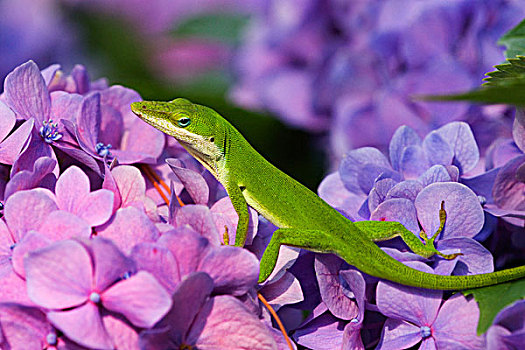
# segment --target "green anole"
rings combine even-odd
[[[435,249],[433,241],[444,226],[446,214],[442,207],[439,213],[441,226],[429,240],[424,232],[420,235],[423,242],[398,222],[370,221],[352,222],[326,203],[314,193],[275,167],[261,156],[229,122],[212,109],[179,98],[169,102],[151,101],[136,102],[131,104],[132,111],[144,121],[178,140],[181,145],[210,171],[225,188],[239,217],[235,240],[235,246],[243,246],[246,238],[249,218],[248,204],[278,227],[261,259],[259,283],[265,281],[276,266],[280,245],[288,245],[322,253],[334,253],[364,273],[405,285],[429,289],[458,290],[485,286],[525,277],[525,266],[489,273],[464,276],[446,276],[426,273],[413,269],[394,259],[381,250],[374,242],[385,240],[400,236],[413,252],[425,257],[437,254],[447,259],[454,259],[458,254],[445,255]]]

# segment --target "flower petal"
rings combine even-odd
[[[413,202],[404,198],[394,198],[386,200],[377,207],[370,215],[370,220],[383,221],[396,221],[401,223],[409,230],[415,234],[419,231],[418,219]]]
[[[385,199],[402,198],[408,199],[413,202],[416,199],[417,195],[423,188],[422,184],[418,181],[414,180],[407,180],[398,183],[389,190]]]
[[[55,191],[58,205],[60,209],[73,213],[76,213],[76,208],[80,200],[81,200],[90,193],[90,182],[88,177],[78,166],[70,166],[60,176],[57,181]]]
[[[424,138],[423,143],[423,148],[428,159],[431,165],[439,164],[442,165],[449,165],[453,163],[454,153],[450,144],[448,143],[441,137],[437,131],[432,131]]]
[[[87,222],[75,215],[63,210],[56,210],[47,216],[37,231],[41,233],[45,236],[55,241],[68,238],[79,237],[89,238],[91,234],[91,228]]]
[[[341,179],[345,186],[350,192],[357,193],[361,193],[362,191],[358,181],[358,177],[363,166],[367,164],[375,165],[377,169],[390,170],[391,167],[386,157],[377,149],[369,147],[364,147],[348,152],[342,160],[339,169]],[[375,179],[379,173],[378,172],[374,178]]]
[[[33,307],[29,307],[16,304],[11,304],[5,303],[0,305],[0,322],[2,333],[0,340],[3,336],[5,342],[0,342],[4,345],[9,344],[9,349],[44,349],[47,344],[45,341],[48,334],[54,333],[52,327],[47,320],[45,315],[40,309]]]
[[[410,146],[419,146],[421,143],[421,139],[413,129],[407,126],[401,126],[396,130],[391,139],[389,146],[389,154],[391,163],[394,170],[401,171],[401,160],[403,155],[404,149]]]
[[[211,299],[205,304],[196,318],[188,336],[189,343],[195,343],[197,348],[210,349],[236,349],[240,343],[247,349],[258,350],[278,349],[272,336],[264,324],[253,314],[248,311],[240,301],[233,297],[228,295],[221,295]]]
[[[394,350],[410,348],[421,341],[421,332],[419,327],[405,321],[391,318],[388,318],[383,327],[383,331],[381,335],[381,339],[376,349],[387,350]]]
[[[195,318],[210,295],[213,289],[213,281],[206,273],[200,272],[189,274],[179,285],[173,295],[172,300],[172,307],[168,314],[157,324],[155,328],[161,329],[169,328],[169,332],[173,342],[180,344],[184,342],[187,334],[190,330],[192,324]]]
[[[181,182],[188,193],[193,200],[195,204],[200,204],[207,205],[209,198],[209,188],[207,183],[201,174],[193,170],[184,167],[184,164],[180,160],[173,158],[169,158],[165,161],[170,167],[173,172],[178,178]]]
[[[245,293],[257,283],[259,272],[259,262],[254,254],[240,247],[223,246],[211,247],[203,257],[197,269],[200,271],[207,272],[214,281],[214,293],[222,294],[241,295]],[[242,265],[242,269],[238,268]]]
[[[118,166],[112,169],[111,173],[118,187],[122,202],[120,206],[125,207],[134,205],[138,202],[142,203],[145,197],[146,185],[144,178],[140,172],[136,167],[124,165],[122,166]]]
[[[458,166],[462,174],[466,173],[473,169],[479,160],[479,150],[472,132],[469,125],[464,122],[451,122],[434,131],[444,140],[450,145],[454,153],[454,165]]]
[[[151,274],[145,271],[139,271],[138,273],[113,285],[102,294],[101,299],[104,306],[108,309],[122,314],[132,323],[137,327],[150,328],[162,318],[168,312],[172,305],[172,301],[168,293]]]
[[[203,256],[211,247],[206,239],[191,229],[183,229],[179,228],[174,232],[169,232],[162,235],[157,242],[170,250],[178,264],[181,278],[192,272],[196,272]]]
[[[128,207],[126,208],[120,208],[111,219],[102,227],[97,229],[98,234],[103,237],[113,240],[120,249],[125,252],[129,252],[134,245],[139,242],[153,242],[158,238],[159,232],[152,221],[147,216],[142,209],[140,210],[134,207]]]
[[[167,290],[169,294],[172,294],[177,286],[181,281],[181,277],[179,271],[179,266],[173,255],[169,250],[169,249],[157,243],[139,243],[133,247],[130,256],[135,261],[137,270],[143,270],[152,274],[163,287]]]
[[[15,114],[4,102],[0,101],[0,137],[0,141],[4,140],[7,135],[11,132],[14,127],[16,122],[16,118]]]
[[[439,227],[439,211],[443,200],[444,202],[444,208],[447,214],[446,223],[443,231],[439,236],[443,238],[462,237],[473,237],[482,229],[484,222],[484,214],[478,198],[475,193],[463,184],[452,182],[443,183],[439,182],[430,185],[424,188],[419,194],[414,204],[416,208],[419,221],[423,229],[429,237],[433,235]]]
[[[433,326],[433,333],[436,340],[437,348],[456,348],[459,346],[469,349],[479,349],[483,347],[483,337],[477,335],[476,330],[479,317],[479,309],[476,302],[472,297],[469,301],[462,294],[458,293],[453,296],[444,303],[441,308]]]
[[[25,266],[28,294],[32,301],[42,307],[52,309],[61,309],[76,306],[86,301],[91,290],[92,285],[93,273],[91,259],[85,248],[78,242],[71,240],[57,242],[52,245],[30,253],[25,260]]]
[[[114,345],[102,322],[98,305],[88,302],[83,305],[67,311],[52,311],[47,313],[47,317],[54,326],[59,329],[70,339],[81,345],[91,348],[102,349],[113,349]]]
[[[340,349],[342,345],[343,335],[343,331],[345,322],[337,319],[329,313],[324,313],[307,324],[307,326],[300,328],[294,333],[293,337],[296,342],[301,345],[311,349],[319,348],[321,343],[324,349]]]
[[[149,125],[146,124],[138,118],[134,118],[127,130],[128,133],[125,138],[121,141],[120,150],[133,154],[139,155],[146,162],[154,165],[156,160],[161,154],[165,143],[165,137],[163,133]],[[129,105],[127,105],[127,109],[131,112]],[[136,158],[137,163],[140,159]]]
[[[6,199],[14,193],[19,191],[32,189],[36,187],[41,187],[50,189],[50,190],[55,188],[56,181],[56,177],[53,172],[57,165],[57,161],[49,157],[41,157],[34,162],[32,171],[26,170],[20,171],[13,175],[8,183],[7,183],[4,195],[4,199]]]
[[[26,257],[28,253],[47,246],[51,244],[53,241],[47,237],[37,232],[33,231],[29,231],[18,244],[14,247],[12,257],[12,262],[13,268],[16,272],[16,273],[25,278],[24,258]]]
[[[434,321],[437,315],[442,299],[443,292],[436,290],[429,290],[405,286],[385,281],[380,281],[377,286],[376,295],[378,308],[385,316],[408,321],[418,326],[431,325]],[[422,271],[432,273],[432,269],[424,263],[418,262],[408,262],[405,264]]]
[[[76,134],[79,144],[86,152],[96,155],[95,146],[98,141],[98,131],[100,127],[101,118],[100,103],[100,94],[97,92],[84,97],[77,117]]]
[[[113,210],[113,192],[105,189],[100,189],[90,193],[79,200],[76,206],[74,213],[92,226],[98,226],[107,222],[111,217]]]
[[[336,317],[341,319],[348,320],[355,318],[358,314],[358,308],[352,292],[344,290],[343,280],[339,275],[340,270],[349,267],[343,260],[333,255],[316,255],[315,262],[315,268],[320,291],[322,299],[332,314]]]
[[[201,205],[185,205],[176,212],[175,216],[176,228],[184,225],[188,225],[193,229],[204,237],[207,238],[210,243],[217,246],[220,244],[221,240],[210,211],[208,207]]]
[[[230,240],[230,244],[233,245],[235,241],[236,234],[238,222],[238,215],[233,206],[229,197],[230,196],[226,196],[214,203],[210,210],[214,214],[219,213],[226,216],[228,220],[232,225],[228,227],[228,232]],[[249,206],[249,220],[245,245],[249,245],[252,243],[253,239],[257,232],[258,222],[258,213]],[[218,232],[224,232],[224,227],[217,225]]]
[[[29,190],[17,192],[8,198],[5,204],[4,213],[7,225],[17,241],[29,230],[38,230],[46,217],[53,211],[57,210],[58,208],[53,198],[53,193],[46,189],[38,188]]]
[[[455,253],[460,252],[463,254],[452,260],[442,259],[438,259],[434,268],[436,274],[450,275],[454,270],[454,275],[459,275],[476,274],[493,272],[494,270],[493,258],[490,252],[478,242],[471,238],[463,237],[457,237],[441,240],[437,243],[436,248],[441,252],[446,253]]]
[[[47,87],[38,67],[33,61],[29,61],[14,69],[5,79],[5,98],[8,105],[23,119],[35,118],[36,125],[39,128],[44,120],[47,120],[50,113],[51,102]]]
[[[441,165],[434,165],[429,168],[423,173],[419,176],[418,181],[425,187],[432,183],[441,182],[448,182],[452,181],[451,177],[449,173],[445,167]]]
[[[84,245],[90,250],[94,265],[94,278],[93,287],[99,291],[103,291],[109,286],[129,273],[133,272],[134,268],[134,264],[132,260],[122,253],[112,241],[100,237],[96,237],[92,239],[83,241]]]
[[[428,163],[426,155],[422,148],[422,147],[413,145],[407,147],[403,149],[400,160],[400,171],[404,176],[405,179],[414,179],[423,173],[428,168]]]
[[[26,121],[21,125],[10,135],[0,144],[0,162],[7,164],[13,164],[20,154],[24,151],[25,147],[29,144],[31,133],[34,123],[34,119],[32,118]]]
[[[271,305],[275,311],[279,310],[283,306],[289,304],[294,304],[303,301],[304,299],[303,293],[298,279],[289,272],[285,272],[281,278],[271,283],[266,285],[262,288],[259,291]]]

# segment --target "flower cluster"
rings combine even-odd
[[[42,64],[49,64],[58,61],[71,64],[76,60],[77,45],[74,41],[74,33],[69,22],[61,13],[60,4],[55,0],[44,0],[36,2],[29,0],[5,0],[0,3],[0,57],[0,81],[3,82],[6,75],[19,64],[31,57]]]
[[[41,71],[31,60],[8,74],[0,100],[1,219],[0,231],[0,348],[135,349],[196,348],[225,349],[287,349],[286,341],[257,297],[258,293],[278,312],[294,342],[309,349],[409,348],[419,343],[427,349],[459,345],[474,349],[486,344],[491,350],[518,343],[523,330],[523,300],[502,310],[485,336],[476,336],[477,304],[464,296],[401,286],[366,276],[335,256],[282,247],[275,271],[265,283],[257,285],[260,259],[276,227],[251,209],[246,247],[229,247],[235,240],[238,217],[223,187],[173,139],[166,137],[131,114],[130,103],[141,99],[135,91],[100,80],[92,81],[83,66],[77,66],[67,75],[56,64]],[[395,220],[417,235],[421,232],[430,237],[440,228],[439,210],[443,206],[447,214],[446,225],[434,241],[438,250],[447,254],[461,251],[462,255],[452,261],[433,256],[427,260],[410,252],[400,240],[380,245],[390,255],[416,269],[434,273],[460,275],[489,272],[524,252],[518,246],[490,252],[478,242],[485,241],[489,248],[497,247],[505,232],[514,230],[512,242],[518,242],[525,217],[523,202],[524,133],[522,113],[518,113],[513,131],[514,139],[500,139],[491,146],[483,160],[472,131],[465,122],[451,122],[420,138],[411,127],[399,127],[390,141],[388,158],[375,148],[367,147],[351,150],[345,156],[338,171],[327,176],[319,188],[320,197],[352,220]]]
[[[349,151],[344,157],[338,170],[325,178],[319,188],[319,195],[353,221],[372,220],[399,221],[416,236],[424,234],[430,238],[440,227],[439,211],[443,206],[447,216],[445,225],[436,237],[435,243],[438,250],[444,253],[454,253],[459,251],[463,254],[451,261],[436,256],[426,259],[414,254],[400,241],[393,241],[381,248],[391,256],[418,270],[445,275],[461,275],[491,272],[503,261],[516,260],[524,253],[519,244],[525,219],[522,173],[524,161],[522,135],[519,117],[514,130],[515,139],[499,140],[490,147],[490,157],[480,162],[478,146],[467,123],[453,122],[431,132],[421,139],[412,128],[404,126],[396,130],[389,145],[388,157],[375,148],[365,147]],[[474,301],[458,294],[451,297],[440,292],[419,289],[371,279],[354,270],[339,258],[316,255],[314,262],[321,302],[306,321],[295,331],[294,336],[299,344],[315,349],[320,341],[330,340],[331,348],[367,348],[380,338],[378,349],[405,349],[420,343],[422,348],[452,347],[461,343],[462,348],[479,349],[485,344],[490,349],[498,349],[513,343],[523,331],[523,315],[517,315],[524,301],[517,301],[501,312],[485,338],[475,335],[479,310]],[[500,239],[508,239],[517,243],[494,252],[495,257],[478,242],[486,240],[488,246]],[[360,338],[360,330],[363,335],[375,334],[375,338]],[[382,328],[377,329],[378,318],[384,320]],[[495,216],[501,216],[508,224],[496,220]],[[508,234],[514,232],[513,240]]]
[[[141,99],[135,91],[119,86],[108,86],[104,80],[91,81],[84,67],[76,66],[68,76],[55,65],[40,71],[35,62],[29,61],[13,70],[5,79],[4,92],[0,97],[2,184],[2,217],[0,225],[0,347],[16,349],[68,348],[91,349],[163,349],[167,347],[234,348],[239,344],[251,349],[276,349],[285,342],[282,335],[272,327],[268,311],[261,308],[256,293],[259,288],[274,308],[303,300],[298,281],[291,273],[281,270],[280,275],[262,287],[256,285],[259,269],[257,256],[248,250],[225,245],[225,238],[235,239],[237,216],[222,187],[174,143],[166,143],[164,135],[135,117],[130,110],[130,103]],[[252,210],[249,243],[257,243],[258,217]],[[171,192],[152,191],[165,181],[171,181]],[[282,257],[291,261],[296,257],[295,253]]]
[[[500,49],[496,45],[498,38],[522,19],[525,9],[523,2],[506,0],[414,1],[311,1],[303,2],[285,1],[270,1],[267,10],[255,21],[237,53],[235,69],[237,74],[236,84],[231,90],[232,100],[245,107],[268,110],[290,124],[314,132],[321,132],[329,137],[328,148],[336,165],[346,150],[364,146],[373,146],[384,149],[393,133],[400,125],[408,125],[422,135],[453,120],[467,120],[471,125],[483,149],[497,136],[508,136],[509,122],[500,107],[485,108],[454,103],[427,103],[414,101],[413,95],[461,92],[480,85],[482,75],[504,59]]]

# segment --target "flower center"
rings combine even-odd
[[[98,155],[102,157],[108,156],[112,153],[108,150],[112,148],[112,145],[110,144],[105,145],[101,142],[100,142],[96,144],[95,149]]]
[[[54,333],[49,333],[48,335],[47,333],[46,340],[47,344],[51,346],[57,345],[57,335]]]
[[[90,301],[92,301],[94,303],[99,303],[101,299],[100,294],[96,292],[92,292],[89,297]]]
[[[481,206],[484,206],[487,202],[487,201],[486,197],[482,196],[483,195],[478,195],[477,197],[479,201]]]
[[[431,328],[427,326],[421,326],[420,329],[420,333],[422,338],[424,339],[430,337],[432,335]]]
[[[58,132],[58,123],[53,123],[52,119],[47,120],[49,121],[45,121],[44,120],[43,125],[40,129],[40,134],[46,143],[50,144],[61,139],[63,135],[62,134]]]

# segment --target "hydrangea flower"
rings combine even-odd
[[[525,310],[525,300],[519,300],[501,310],[493,321],[493,325],[489,328],[486,334],[486,344],[488,350],[520,348],[525,331],[523,317],[523,313]]]
[[[457,348],[472,349],[480,349],[483,344],[483,339],[475,334],[479,312],[477,305],[473,299],[467,300],[462,294],[457,294],[446,301],[442,302],[443,291],[425,290],[393,284],[389,282],[379,282],[377,289],[377,306],[382,313],[388,317],[383,328],[383,333],[377,349],[402,349],[409,348],[421,342],[421,349]],[[432,274],[432,269],[421,263],[413,262],[410,266]]]
[[[113,346],[112,338],[103,325],[101,311],[104,309],[124,315],[128,321],[138,327],[150,328],[166,314],[171,306],[170,296],[151,274],[142,270],[133,275],[133,264],[111,242],[97,238],[89,241],[65,240],[33,252],[25,260],[28,295],[35,304],[46,309],[46,317],[54,326],[62,331],[70,339],[84,346],[96,348],[109,348]]]
[[[75,52],[78,47],[72,39],[75,35],[74,28],[61,13],[59,3],[53,0],[47,0],[36,2],[29,0],[5,0],[0,3],[0,45],[2,49],[0,53],[0,81],[4,81],[5,76],[18,65],[31,57],[44,66],[60,60],[65,63],[72,63],[76,56]]]
[[[523,4],[515,1],[477,1],[475,6],[468,0],[448,2],[438,1],[414,1],[407,3],[399,0],[346,2],[313,0],[308,2],[285,1],[271,1],[264,12],[259,13],[237,51],[235,63],[236,83],[230,91],[233,101],[245,107],[270,111],[288,124],[328,135],[327,147],[336,162],[351,148],[370,146],[384,148],[390,137],[399,126],[408,125],[420,133],[425,133],[452,120],[469,120],[484,149],[496,136],[508,135],[508,120],[502,111],[460,104],[426,103],[414,101],[412,95],[463,91],[480,84],[480,76],[505,59],[496,44],[499,37],[521,20],[525,11]]]
[[[32,166],[38,158],[45,156],[57,159],[53,148],[54,146],[101,175],[101,165],[97,162],[106,158],[111,159],[116,157],[122,165],[139,162],[154,163],[161,152],[164,144],[164,136],[160,131],[145,125],[132,115],[128,104],[141,98],[137,93],[121,86],[104,87],[103,82],[91,84],[85,68],[77,66],[72,72],[73,78],[64,78],[57,65],[48,68],[41,73],[34,62],[30,61],[18,67],[6,77],[4,97],[7,105],[22,119],[34,119],[35,125],[29,146],[13,166],[12,173],[24,170],[32,170]],[[148,142],[136,142],[139,140],[148,140]],[[53,172],[58,176],[58,168]],[[83,98],[79,93],[87,94]],[[72,91],[66,92],[60,88]]]
[[[387,199],[404,198],[413,201],[424,187],[436,182],[457,182],[468,173],[475,172],[479,157],[479,152],[476,142],[468,125],[462,122],[453,122],[431,132],[422,140],[411,128],[405,126],[398,128],[389,144],[389,159],[382,154],[378,149],[367,147],[349,151],[340,164],[339,171],[326,177],[319,187],[319,195],[331,205],[343,211],[355,220],[368,219],[379,204]]]
[[[235,348],[268,350],[278,348],[266,326],[237,299],[228,295],[211,296],[214,286],[213,280],[206,273],[199,272],[191,274],[179,284],[173,295],[173,307],[163,320],[159,322],[155,328],[141,332],[140,346],[145,349],[165,349],[168,345],[175,348],[194,347],[200,348],[235,349]]]

